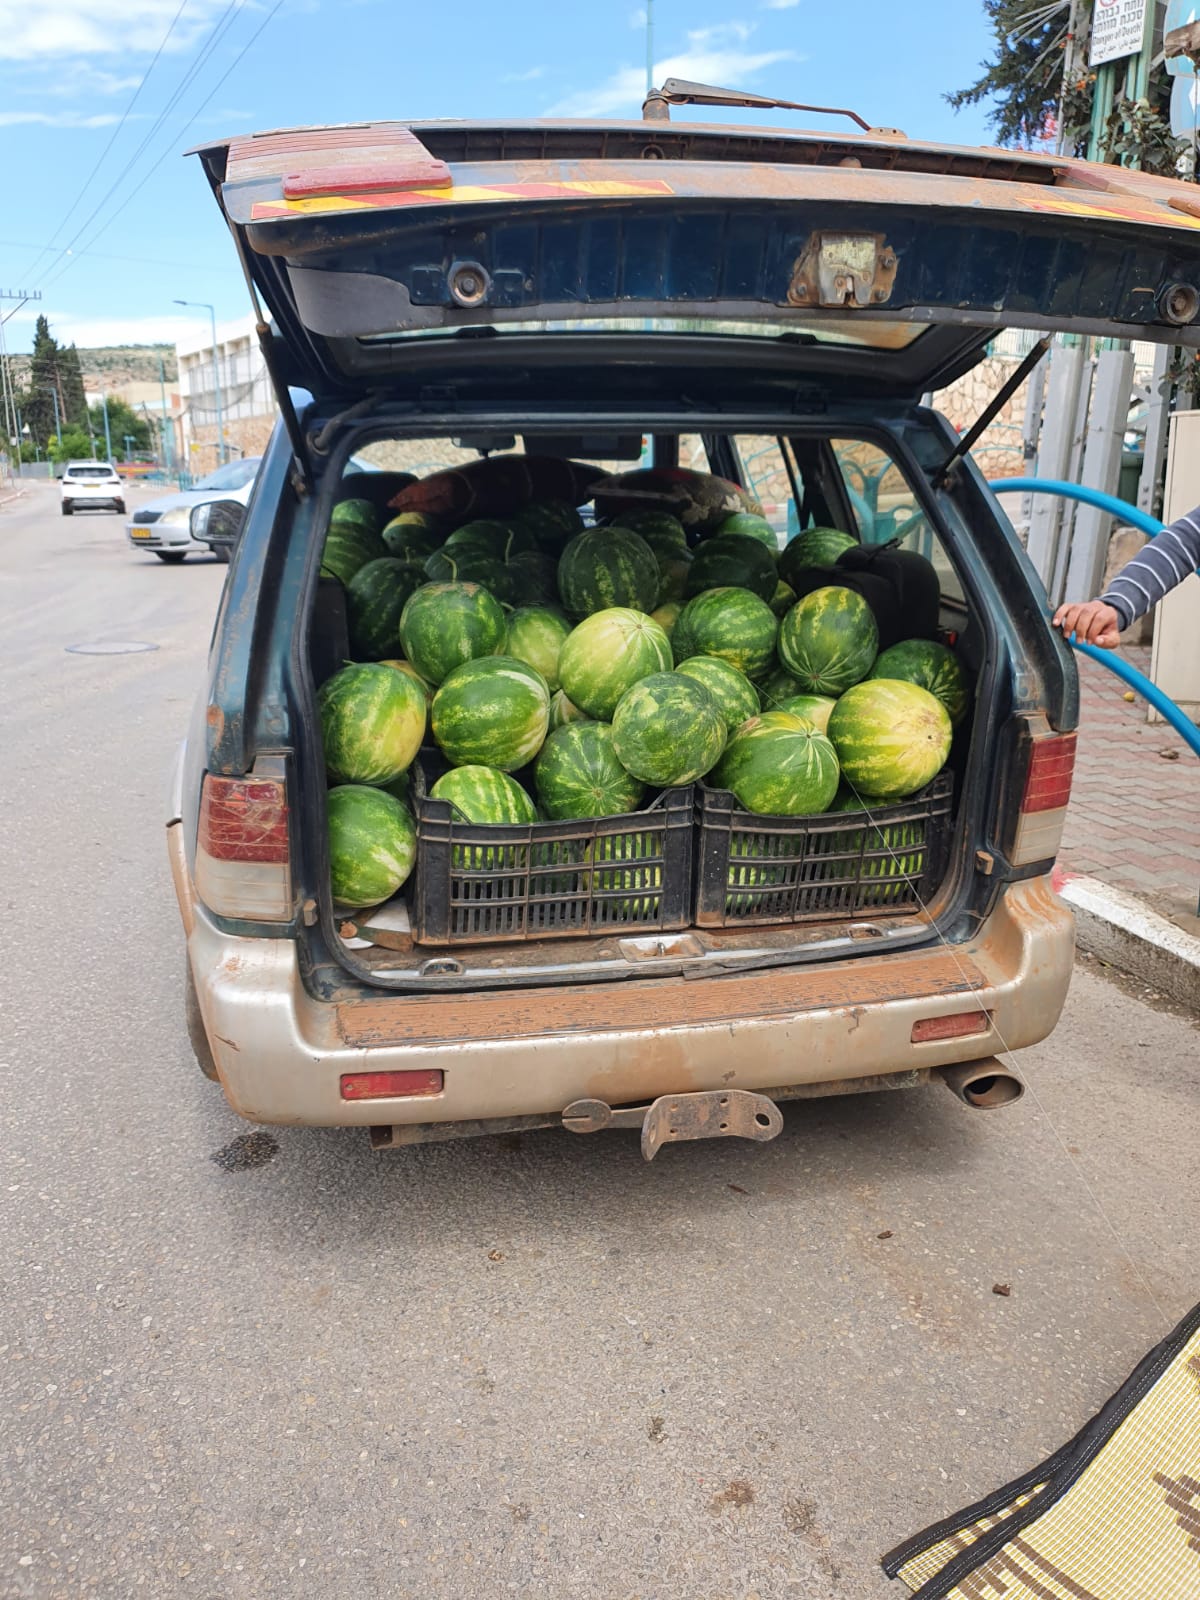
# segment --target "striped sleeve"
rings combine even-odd
[[[1148,542],[1141,552],[1119,572],[1099,599],[1118,612],[1123,630],[1154,607],[1175,587],[1200,566],[1200,506]]]

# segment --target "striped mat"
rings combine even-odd
[[[905,1583],[915,1600],[1200,1600],[1200,1309],[1198,1305],[1161,1344],[1147,1355],[1127,1381],[1073,1440],[1029,1473],[897,1547],[882,1560],[885,1573]]]

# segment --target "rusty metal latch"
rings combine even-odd
[[[793,266],[786,301],[792,306],[834,308],[851,307],[866,308],[887,303],[891,297],[898,266],[897,254],[887,243],[884,235],[813,233]]]
[[[778,1106],[764,1095],[742,1090],[713,1090],[661,1096],[647,1106],[614,1109],[601,1100],[582,1099],[572,1103],[563,1111],[563,1127],[575,1133],[591,1133],[610,1128],[641,1128],[641,1147],[644,1160],[651,1161],[664,1144],[709,1138],[740,1137],[765,1142],[775,1138],[783,1128],[783,1118]]]

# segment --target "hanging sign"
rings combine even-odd
[[[1142,52],[1144,40],[1148,0],[1096,0],[1093,16],[1089,60],[1091,67]]]

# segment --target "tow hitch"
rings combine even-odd
[[[580,1134],[597,1132],[611,1128],[641,1128],[641,1148],[644,1159],[651,1162],[663,1144],[710,1138],[739,1137],[765,1142],[777,1137],[783,1126],[781,1109],[766,1096],[742,1090],[715,1090],[662,1096],[647,1106],[614,1109],[601,1100],[583,1099],[573,1102],[563,1111],[562,1124],[568,1130]]]

